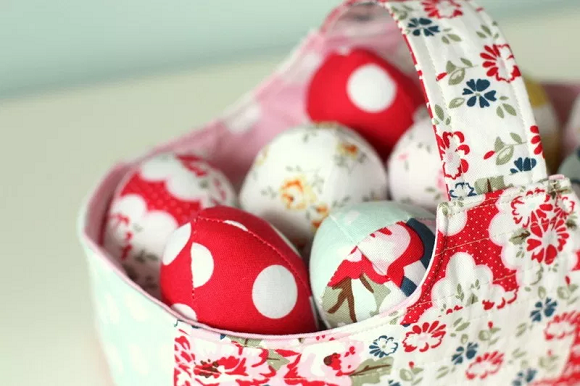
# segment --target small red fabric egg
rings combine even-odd
[[[179,226],[187,222],[198,211],[209,206],[222,205],[235,205],[237,201],[233,187],[223,174],[204,160],[193,154],[162,153],[143,161],[130,171],[120,184],[112,200],[104,226],[103,244],[110,254],[120,262],[130,278],[152,295],[159,298],[159,272],[163,251],[168,238]]]
[[[294,248],[273,226],[258,217],[238,209],[229,207],[215,207],[201,210],[195,218],[175,231],[170,238],[164,252],[160,281],[163,300],[176,311],[188,319],[195,320],[213,327],[239,332],[267,334],[290,334],[316,331],[316,323],[306,266]]]
[[[424,98],[418,85],[396,67],[372,52],[361,49],[354,49],[346,54],[336,53],[330,54],[312,78],[307,94],[307,111],[312,120],[320,122],[325,121],[335,121],[356,130],[375,147],[382,157],[386,158],[401,136],[413,123],[415,113],[425,105]]]

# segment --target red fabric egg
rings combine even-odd
[[[265,221],[239,209],[228,207],[215,207],[200,211],[195,218],[175,231],[169,239],[163,258],[160,281],[163,300],[175,310],[187,318],[218,328],[239,332],[267,334],[287,334],[317,331],[306,265],[296,251],[275,228]]]
[[[204,160],[195,155],[186,153],[162,153],[145,160],[129,171],[124,180],[120,184],[112,200],[104,226],[103,245],[116,260],[121,263],[131,279],[155,297],[160,298],[159,283],[159,272],[163,250],[170,235],[181,225],[189,221],[192,215],[204,208],[217,205],[235,205],[237,201],[234,189],[223,174]]]
[[[325,61],[313,76],[307,95],[307,111],[313,121],[331,121],[338,122],[358,131],[376,148],[385,159],[400,137],[414,123],[414,115],[418,108],[425,105],[424,99],[420,89],[412,80],[393,65],[375,54],[366,50],[356,49],[346,54],[334,53],[328,56]]]

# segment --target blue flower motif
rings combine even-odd
[[[525,158],[520,157],[514,162],[515,168],[511,168],[510,171],[513,174],[520,172],[529,171],[533,169],[537,164],[537,162],[535,159],[527,157]]]
[[[476,196],[477,194],[475,191],[474,187],[472,187],[469,183],[463,182],[459,182],[461,183],[456,183],[455,188],[450,190],[449,193],[452,199],[453,198],[458,198]]]
[[[512,386],[523,386],[528,384],[532,382],[537,374],[537,370],[529,368],[529,369],[522,371],[521,371],[517,374],[517,378],[512,382]]]
[[[540,322],[542,319],[542,312],[545,317],[551,317],[554,313],[556,309],[557,305],[556,301],[550,298],[546,298],[544,302],[538,301],[535,305],[535,309],[529,314],[533,322]]]
[[[439,27],[433,23],[433,21],[427,18],[412,18],[408,24],[408,28],[412,29],[413,36],[420,36],[423,31],[424,36],[434,36],[435,34],[440,32]]]
[[[466,347],[460,346],[456,349],[456,353],[452,357],[452,362],[456,365],[463,363],[464,357],[470,360],[474,358],[477,353],[478,345],[477,343],[468,343]]]
[[[467,88],[464,88],[463,93],[464,97],[465,96],[471,95],[466,104],[470,107],[474,107],[479,99],[479,104],[480,108],[490,107],[490,101],[496,101],[496,91],[492,90],[484,92],[489,88],[491,84],[488,80],[482,79],[474,80],[476,79],[472,79],[467,82]]]
[[[389,382],[387,386],[400,386],[402,385],[398,382],[394,382],[396,381],[389,380],[388,382]]]
[[[374,356],[379,358],[383,358],[389,355],[394,353],[398,347],[398,343],[394,341],[394,338],[383,335],[373,341],[373,342],[369,347],[370,353]]]

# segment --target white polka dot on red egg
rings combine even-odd
[[[377,113],[390,107],[394,100],[396,93],[397,87],[385,70],[375,64],[366,64],[353,71],[348,80],[347,85],[347,93],[352,103],[360,109],[369,113]]]
[[[236,221],[230,220],[225,220],[224,223],[234,226],[247,232],[248,231],[247,227],[240,223]]]
[[[187,223],[181,227],[176,230],[170,237],[167,242],[165,250],[163,256],[162,260],[163,264],[167,265],[172,263],[177,256],[183,249],[187,243],[191,235],[191,224]]]
[[[191,246],[191,269],[193,281],[193,287],[196,288],[203,286],[210,280],[214,269],[214,259],[208,248],[203,245],[194,242]]]
[[[197,320],[197,316],[195,311],[190,307],[187,305],[178,303],[172,305],[171,308],[179,314],[190,320]]]
[[[296,304],[298,296],[298,290],[296,280],[291,272],[283,266],[279,265],[272,265],[261,271],[254,282],[252,289],[252,300],[257,310],[264,316],[271,319],[279,319],[288,315],[294,308]]]

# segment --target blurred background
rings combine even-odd
[[[338,0],[253,0],[222,2],[191,0],[158,1],[117,0],[81,1],[0,0],[0,210],[0,245],[2,249],[0,277],[0,381],[1,385],[60,385],[111,386],[111,382],[95,336],[84,257],[75,235],[75,218],[82,199],[106,169],[118,159],[130,157],[155,144],[174,137],[212,118],[259,82],[311,28],[317,27]],[[523,70],[539,79],[580,82],[580,45],[578,39],[580,20],[580,0],[480,0],[504,30]]]

